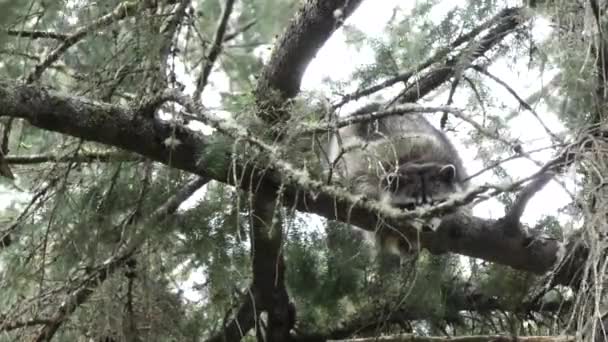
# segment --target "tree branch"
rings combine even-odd
[[[342,98],[339,102],[332,106],[335,109],[340,107],[349,102],[372,94],[383,89],[391,86],[399,82],[407,82],[414,74],[422,71],[444,58],[452,51],[461,45],[473,39],[484,30],[498,23],[500,23],[505,15],[504,11],[510,11],[510,9],[505,9],[489,20],[471,30],[470,32],[459,37],[447,47],[439,50],[424,62],[414,67],[409,71],[401,73],[376,85],[363,89],[358,90],[353,93],[345,95]]]
[[[251,188],[251,184],[276,192],[284,181],[283,204],[305,212],[315,213],[329,219],[346,222],[374,232],[378,218],[364,201],[353,203],[353,198],[341,196],[345,192],[305,191],[293,183],[294,179],[284,179],[277,169],[256,170],[251,164],[242,165],[237,162],[231,172],[244,181],[237,184],[227,171],[231,160],[228,150],[225,160],[226,168],[208,168],[196,157],[203,155],[211,143],[201,134],[183,128],[175,129],[175,136],[182,143],[171,150],[162,144],[164,124],[144,115],[139,115],[132,109],[61,94],[38,86],[14,84],[0,81],[0,106],[3,110],[2,114],[25,119],[37,127],[124,149],[176,168],[240,187],[246,191]],[[445,218],[436,232],[425,232],[420,234],[422,246],[437,254],[451,252],[495,262],[538,274],[549,271],[556,260],[557,252],[561,245],[557,240],[537,238],[533,248],[529,248],[530,237],[526,235],[519,237],[506,237],[502,228],[496,221],[458,215],[451,215]],[[417,239],[418,235],[402,221],[391,219],[384,221],[402,231],[409,238]],[[568,284],[578,262],[570,268],[563,268],[556,276],[557,283]],[[571,149],[565,155],[576,152]]]
[[[141,157],[122,152],[106,151],[108,152],[94,152],[62,155],[52,154],[44,154],[9,156],[5,157],[6,164],[15,164],[22,165],[46,163],[63,163],[67,162],[86,163],[120,161],[142,161]]]
[[[335,30],[342,25],[343,21],[358,7],[362,0],[314,0],[306,2],[292,21],[289,26],[276,44],[269,62],[264,69],[258,83],[256,90],[257,98],[266,101],[273,99],[272,92],[277,91],[281,94],[278,104],[284,99],[293,98],[299,91],[302,77],[309,63]],[[261,108],[268,107],[266,103]]]

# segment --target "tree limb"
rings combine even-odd
[[[176,137],[181,143],[173,149],[167,148],[158,135],[163,127],[161,123],[143,115],[137,115],[135,110],[58,93],[39,86],[16,84],[0,81],[0,107],[4,109],[3,114],[25,119],[37,127],[128,150],[164,164],[222,182],[238,186],[247,191],[251,186],[249,182],[276,192],[282,182],[286,182],[283,200],[284,205],[293,206],[300,211],[314,213],[329,219],[349,223],[374,232],[378,218],[370,212],[369,206],[359,203],[353,205],[352,201],[321,191],[304,191],[291,180],[283,180],[279,170],[266,169],[262,172],[250,164],[244,165],[237,163],[232,171],[245,181],[235,184],[234,179],[225,171],[229,168],[208,168],[197,158],[210,148],[210,141],[201,134],[184,129],[175,130]],[[528,248],[530,236],[505,237],[503,228],[496,221],[456,215],[452,215],[443,220],[437,232],[420,233],[422,246],[437,254],[451,252],[495,262],[521,270],[541,274],[549,271],[556,260],[556,254],[561,245],[557,240],[538,238],[533,248]],[[385,220],[389,224],[401,230],[410,238],[416,239],[418,235],[401,222]],[[557,283],[568,284],[576,263],[570,271],[563,270],[556,275]],[[225,159],[228,166],[231,159],[228,154]]]

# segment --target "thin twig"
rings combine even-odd
[[[252,27],[258,22],[255,18],[254,20],[252,20],[248,23],[234,30],[234,32],[228,33],[224,36],[223,41],[224,43],[232,40],[242,33],[248,30]]]

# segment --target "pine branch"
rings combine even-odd
[[[465,60],[471,62],[480,57],[497,45],[508,35],[520,26],[524,22],[527,17],[523,8],[505,8],[496,18],[496,25],[486,34],[482,37],[476,45],[474,51],[464,51],[454,57],[451,61],[458,61]],[[457,67],[456,63],[448,61],[443,65],[438,66],[421,76],[419,80],[412,84],[396,97],[395,101],[402,103],[415,102],[443,84],[449,79],[454,76],[458,68],[469,67],[470,63],[466,65]]]

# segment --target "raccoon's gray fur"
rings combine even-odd
[[[399,208],[413,209],[417,206],[435,204],[445,200],[451,195],[465,189],[467,177],[461,160],[457,152],[444,133],[432,126],[421,114],[405,114],[352,125],[344,127],[331,137],[327,152],[332,174],[347,182],[353,192],[367,195],[370,199],[375,199]],[[383,233],[377,237],[382,249],[407,254],[415,245],[396,236],[386,229],[382,229]],[[367,112],[378,109],[378,104],[359,110]]]

